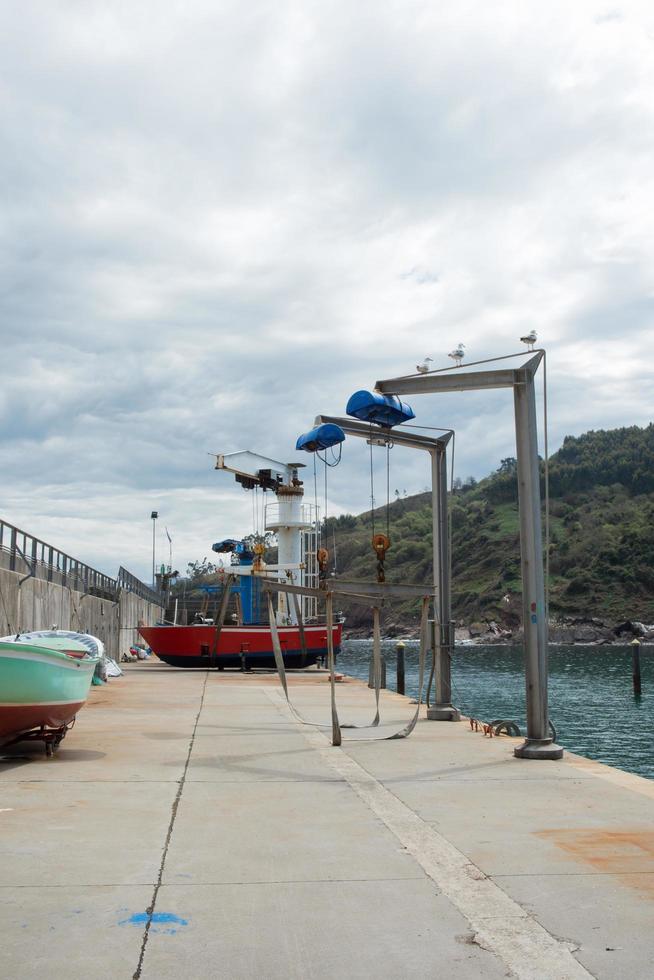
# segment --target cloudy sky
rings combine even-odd
[[[0,516],[113,575],[120,563],[148,579],[151,560],[151,508],[160,510],[159,553],[168,557],[163,525],[170,527],[176,568],[209,553],[211,541],[251,531],[251,499],[227,475],[214,472],[209,453],[251,448],[284,461],[295,457],[294,441],[318,412],[341,413],[351,391],[411,370],[428,353],[440,367],[459,340],[473,359],[520,350],[519,336],[534,327],[548,351],[551,448],[567,434],[652,420],[654,305],[654,12],[649,2],[469,2],[258,0],[104,0],[3,0],[0,43],[1,235]],[[412,402],[421,423],[457,428],[457,474],[483,476],[515,450],[510,392],[491,395],[418,396]],[[329,480],[330,512],[365,509],[369,498],[366,446],[352,440]],[[427,485],[425,463],[395,449],[390,484],[410,493]],[[377,500],[384,494],[381,456]]]

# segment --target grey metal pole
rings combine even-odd
[[[435,663],[435,700],[433,705],[427,709],[427,719],[432,720],[460,721],[460,712],[451,704],[451,639],[450,635],[451,607],[451,568],[448,527],[447,460],[445,450],[431,452],[432,474],[433,545],[434,562],[435,616],[433,640]]]
[[[632,650],[632,666],[633,688],[633,692],[635,696],[641,696],[642,692],[641,683],[640,654],[640,640],[636,638],[631,642]]]
[[[546,615],[542,544],[540,484],[535,397],[535,387],[532,373],[525,370],[522,383],[514,384],[514,395],[520,523],[520,531],[523,597],[523,618],[526,676],[527,735],[525,742],[513,751],[516,756],[521,758],[560,759],[564,751],[554,743],[549,728],[547,693],[548,628]]]
[[[405,694],[405,645],[403,641],[399,641],[396,646],[396,685],[397,693],[403,695]]]

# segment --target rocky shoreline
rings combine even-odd
[[[595,618],[570,618],[549,622],[549,641],[554,644],[587,646],[594,645],[627,645],[638,638],[643,644],[654,644],[654,625],[628,619],[614,625]],[[465,624],[458,621],[455,625],[456,644],[504,645],[520,645],[523,641],[523,632],[520,627],[510,628],[491,620]],[[419,630],[402,624],[390,622],[384,627],[384,640],[418,640]],[[349,629],[344,630],[344,639],[372,639],[371,628],[361,627]]]

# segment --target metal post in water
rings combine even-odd
[[[396,679],[397,693],[403,695],[405,694],[405,645],[403,641],[399,641],[396,645]]]
[[[641,696],[642,691],[641,688],[640,651],[641,644],[639,638],[634,638],[631,644],[632,650],[632,665],[633,687],[633,692],[635,696]]]

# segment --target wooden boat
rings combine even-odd
[[[63,651],[17,641],[0,641],[0,745],[26,738],[42,738],[49,755],[64,735],[87,698],[94,671],[99,658],[89,655],[87,651],[76,649],[73,656]],[[78,641],[69,641],[79,647]]]
[[[72,637],[61,636],[52,631],[50,635],[39,633],[29,633],[19,634],[14,637],[10,636],[0,637],[0,642],[6,642],[27,645],[59,651],[73,657],[80,659],[88,655],[90,651],[85,644]]]
[[[103,680],[108,676],[121,676],[122,672],[114,660],[107,655],[104,644],[99,638],[91,634],[78,631],[53,629],[32,631],[0,637],[0,641],[15,641],[40,646],[45,646],[51,649],[59,649],[76,656],[73,650],[83,655],[85,650],[89,655],[98,657],[101,662],[96,669],[96,676]]]
[[[51,649],[56,649],[72,653],[86,650],[91,656],[96,656],[102,658],[106,657],[104,644],[100,639],[90,634],[77,631],[53,629],[32,631],[0,637],[0,641],[13,641],[38,646],[45,646]]]

